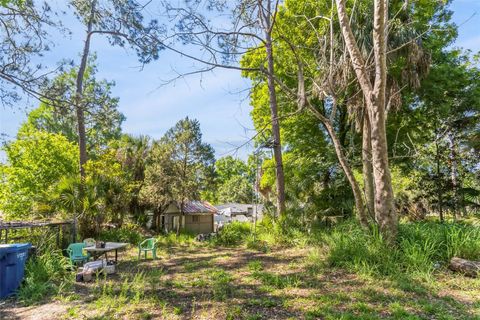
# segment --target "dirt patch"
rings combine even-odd
[[[3,305],[0,305],[0,319],[9,319],[14,320],[18,319],[27,320],[48,320],[61,318],[66,312],[69,307],[67,304],[59,302],[53,302],[35,306],[24,307],[14,302],[8,302]]]

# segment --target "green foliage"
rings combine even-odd
[[[11,4],[20,7],[22,6],[25,0],[1,0],[0,2],[0,6],[6,7],[8,7],[6,6]]]
[[[70,288],[73,283],[73,273],[68,271],[71,267],[70,262],[67,258],[63,256],[61,251],[57,250],[46,250],[43,254],[30,259],[26,265],[24,281],[18,292],[18,299],[28,305],[40,302],[52,295],[60,295]]]
[[[116,150],[112,149],[108,149],[101,154],[95,159],[89,160],[85,165],[87,176],[84,183],[92,188],[92,192],[96,193],[96,199],[99,203],[99,208],[89,220],[92,221],[94,217],[99,217],[101,221],[106,220],[121,224],[129,212],[131,200],[134,195],[133,190],[135,187],[135,181],[131,181],[129,173],[122,167],[122,163],[118,160]]]
[[[242,160],[233,158],[232,156],[227,156],[221,158],[216,161],[215,166],[216,179],[218,183],[223,184],[228,180],[235,177],[239,176],[251,179],[251,173],[247,165]]]
[[[244,177],[240,176],[234,176],[223,183],[218,189],[218,203],[251,203],[253,198],[253,184],[249,180]]]
[[[329,265],[347,268],[356,272],[377,276],[393,276],[404,274],[426,278],[430,277],[436,268],[446,265],[453,256],[458,256],[468,259],[478,259],[480,255],[480,230],[476,227],[469,224],[457,223],[446,223],[428,222],[406,223],[400,225],[398,244],[396,248],[388,248],[379,234],[375,232],[371,235],[365,232],[355,222],[346,222],[323,236],[322,241],[328,245],[327,261]]]
[[[138,223],[143,224],[147,221],[147,217],[145,214],[146,209],[141,202],[140,195],[140,191],[144,183],[146,160],[150,152],[151,145],[149,136],[140,136],[136,137],[131,135],[123,134],[121,139],[112,143],[112,147],[116,149],[116,158],[120,163],[125,174],[128,184],[128,189],[130,194],[128,206],[131,214]]]
[[[270,244],[266,241],[261,239],[260,240],[258,234],[256,237],[252,232],[247,238],[245,242],[245,244],[247,248],[265,253],[269,252],[271,248],[270,249]]]
[[[144,272],[138,272],[132,275],[123,275],[120,280],[120,283],[107,280],[106,274],[104,277],[97,277],[93,290],[95,299],[95,306],[97,310],[101,310],[111,317],[117,312],[122,312],[122,309],[129,306],[134,306],[140,303],[145,298],[145,289],[148,284],[147,279]]]
[[[267,215],[261,221],[257,223],[256,232],[254,236],[252,223],[246,222],[240,222],[236,221],[225,225],[211,241],[213,245],[229,246],[246,245],[248,248],[264,252],[269,252],[273,246],[304,246],[314,241],[312,237],[307,234],[297,227],[290,220],[286,221],[276,221]]]
[[[113,46],[118,46],[123,48],[130,47],[136,54],[140,63],[146,64],[159,58],[159,54],[165,47],[159,43],[158,39],[164,32],[164,27],[155,19],[148,20],[144,15],[145,6],[135,1],[125,0],[116,0],[97,2],[93,2],[89,0],[72,0],[72,5],[75,17],[86,26],[90,20],[90,17],[93,11],[95,18],[91,21],[93,30],[97,30],[107,37],[109,43]]]
[[[425,121],[423,126],[415,125],[410,134],[421,146],[419,156],[415,157],[408,167],[415,168],[419,177],[416,192],[419,198],[427,200],[437,212],[443,209],[454,211],[458,214],[461,208],[474,210],[478,208],[478,204],[470,201],[466,194],[480,190],[480,182],[478,178],[478,172],[479,154],[472,143],[479,131],[477,123],[480,116],[480,71],[477,61],[468,54],[459,50],[443,50],[434,52],[436,62],[432,67],[429,75],[422,83],[419,93],[421,101],[418,105],[412,105],[412,113],[417,121]]]
[[[259,260],[252,260],[254,261],[249,261],[248,265],[248,269],[252,272],[256,272],[261,271],[263,270],[263,266],[261,261]]]
[[[129,243],[133,245],[138,245],[142,241],[144,237],[140,228],[136,224],[130,223],[126,223],[120,227],[101,231],[99,235],[99,239],[103,241],[124,242]]]
[[[4,212],[8,218],[32,218],[32,216],[43,217],[45,213],[47,217],[51,217],[54,212],[48,211],[44,213],[41,207],[35,207],[36,203],[48,196],[49,187],[57,183],[63,176],[71,174],[78,170],[78,148],[63,136],[58,134],[32,130],[28,130],[19,135],[16,140],[8,144],[4,147],[7,157],[7,164],[0,166],[0,178],[3,182],[0,186],[0,211]]]
[[[168,130],[162,138],[153,144],[145,171],[145,183],[140,192],[142,201],[158,211],[163,208],[173,200],[182,203],[188,200],[198,200],[202,192],[212,187],[214,171],[214,152],[210,145],[202,141],[202,135],[199,120],[192,120],[187,117],[177,122],[175,126]]]
[[[106,80],[96,80],[97,69],[93,58],[85,73],[82,103],[87,111],[85,115],[85,122],[88,148],[90,156],[94,156],[107,146],[109,142],[120,138],[121,130],[121,125],[125,118],[118,110],[119,99],[112,96],[112,88],[115,84]],[[75,67],[56,76],[44,93],[47,97],[55,97],[50,101],[43,101],[38,108],[31,111],[26,121],[19,130],[20,133],[31,128],[48,132],[61,134],[74,144],[78,141],[77,122],[75,107],[71,101],[75,101],[76,93],[76,79],[79,68]]]
[[[177,235],[176,233],[172,233],[172,232],[165,235],[161,235],[157,237],[157,245],[162,246],[166,248],[170,248],[177,245],[184,246],[188,246],[192,245],[195,241],[195,235],[187,232],[184,230]]]
[[[311,241],[312,237],[300,228],[299,223],[295,215],[290,215],[288,213],[280,220],[275,220],[270,217],[272,216],[266,215],[257,225],[257,243],[263,251],[268,250],[269,247],[278,246],[304,246]]]
[[[234,222],[225,225],[223,228],[213,240],[212,240],[215,245],[232,246],[237,245],[243,243],[251,232],[252,227],[251,223],[234,221]]]
[[[253,196],[253,184],[254,180],[252,168],[240,159],[236,159],[231,156],[227,156],[219,159],[215,162],[215,189],[211,195],[204,194],[203,196],[208,200],[217,203],[251,203]]]
[[[80,217],[80,231],[84,237],[96,236],[103,222],[112,222],[121,224],[128,213],[130,208],[131,200],[135,195],[134,188],[130,182],[128,173],[122,168],[122,164],[116,159],[116,151],[113,149],[108,149],[96,158],[88,161],[85,166],[87,170],[87,176],[81,184],[78,174],[74,174],[66,175],[62,177],[48,188],[43,198],[38,199],[36,203],[38,207],[42,208],[44,212],[49,213],[58,212],[71,219],[74,213]]]
[[[300,89],[297,76],[300,61],[305,82],[305,91],[312,105],[330,121],[352,168],[359,168],[361,153],[361,129],[363,102],[358,95],[359,87],[349,65],[340,65],[344,59],[345,49],[335,10],[331,2],[306,1],[286,1],[279,8],[272,34],[274,44],[276,76],[283,84],[277,89],[280,108],[282,142],[284,146],[284,166],[286,177],[287,200],[295,210],[290,211],[307,227],[324,216],[335,215],[347,216],[352,214],[353,203],[352,194],[334,152],[332,142],[321,122],[308,111],[298,112],[297,101],[282,88],[287,87],[296,94]],[[431,180],[433,170],[431,154],[422,148],[425,144],[425,135],[431,134],[435,124],[429,114],[444,110],[456,110],[455,121],[463,124],[479,117],[470,112],[478,106],[476,85],[478,76],[470,58],[470,67],[465,61],[444,58],[445,50],[456,37],[456,27],[449,22],[451,14],[448,10],[447,2],[422,1],[414,5],[392,0],[389,4],[391,16],[388,48],[399,48],[388,56],[388,97],[390,106],[388,134],[389,149],[393,154],[392,163],[401,166],[401,177],[419,177],[419,171],[430,175],[418,181]],[[251,92],[252,118],[255,128],[263,135],[258,135],[257,142],[263,142],[270,134],[270,115],[266,77],[260,72],[244,70],[243,75],[254,82]],[[360,51],[366,58],[372,49],[372,1],[347,2],[354,36],[358,41]],[[430,184],[425,186],[414,180],[409,186],[417,190],[403,189],[397,204],[401,211],[410,211],[422,205],[435,205],[435,186]],[[262,165],[261,192],[272,199],[275,189],[275,166],[271,157],[264,157]],[[251,68],[263,67],[265,63],[265,49],[260,46],[249,50],[242,58],[241,66]],[[457,138],[461,138],[457,152],[467,151],[463,128],[455,128]],[[447,157],[442,157],[443,176],[448,179],[451,168],[446,167]],[[412,171],[412,164],[416,162],[418,150],[425,158]],[[470,167],[458,175],[460,179],[464,173],[471,176],[479,169]],[[431,101],[422,101],[425,97],[423,85],[432,96]],[[333,115],[331,106],[332,97],[336,100],[337,106]],[[447,184],[441,193],[451,193],[452,186]],[[330,30],[329,19],[317,19],[332,16],[334,28]],[[448,112],[439,119],[449,119],[454,113]],[[428,26],[435,26],[435,31],[429,32]],[[318,39],[331,39],[330,43],[322,41]],[[394,91],[402,94],[390,95]],[[467,136],[478,136],[470,132]]]

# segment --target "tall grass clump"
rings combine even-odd
[[[138,312],[135,308],[140,304],[148,303],[152,302],[144,295],[149,284],[143,272],[139,272],[132,275],[120,275],[121,281],[115,281],[108,279],[107,275],[99,276],[96,279],[93,290],[94,301],[96,310],[101,312],[101,316],[97,319],[107,319],[122,318],[129,319],[132,312]]]
[[[292,218],[287,214],[275,221],[271,216],[267,215],[258,223],[256,230],[258,239],[266,243],[270,246],[304,246],[310,243],[313,238],[305,232],[297,225],[299,220],[294,217]]]
[[[61,250],[55,250],[51,251],[46,251],[41,255],[29,259],[26,265],[24,281],[18,292],[18,299],[27,305],[30,305],[41,301],[48,297],[61,294],[68,290],[73,283],[74,276],[70,269],[71,265],[69,259],[63,256]]]
[[[447,265],[452,256],[458,256],[468,259],[480,259],[480,230],[476,227],[469,224],[455,223],[417,222],[400,224],[399,229],[398,243],[396,247],[390,247],[386,245],[376,228],[371,233],[363,231],[355,221],[348,221],[327,232],[323,237],[323,241],[328,247],[327,264],[345,268],[363,274],[382,276],[395,276],[401,274],[406,274],[417,277],[426,278],[430,277],[436,269]]]
[[[460,222],[449,222],[445,223],[431,222],[419,222],[417,223],[410,223],[400,224],[400,237],[401,247],[417,245],[425,247],[423,251],[429,251],[433,259],[440,261],[447,261],[456,255],[463,258],[475,260],[480,258],[480,228],[472,224]]]
[[[195,235],[186,231],[183,231],[177,235],[175,232],[171,232],[164,235],[161,235],[157,237],[158,245],[168,247],[176,245],[184,245],[182,246],[188,245],[186,246],[193,244],[195,241]]]
[[[387,250],[384,242],[379,233],[375,229],[371,235],[362,229],[354,222],[342,224],[336,227],[324,236],[324,241],[328,247],[327,262],[330,265],[344,268],[364,274],[373,275],[379,275],[394,274],[397,269],[398,252],[395,250]]]

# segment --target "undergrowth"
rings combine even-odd
[[[238,222],[236,221],[229,224],[225,225],[221,231],[211,241],[214,245],[231,246],[238,245],[245,242],[246,238],[250,235],[252,228],[250,223],[244,222]]]
[[[175,232],[168,233],[164,235],[161,235],[157,237],[157,242],[158,246],[170,247],[171,246],[177,245],[188,246],[193,244],[195,240],[195,235],[184,231],[183,231],[177,235]]]
[[[468,259],[480,259],[480,230],[476,227],[469,224],[459,223],[416,222],[412,223],[400,223],[399,228],[398,241],[395,247],[388,247],[376,229],[370,234],[361,229],[355,221],[347,221],[322,235],[322,241],[327,247],[327,265],[341,267],[360,273],[377,276],[396,276],[400,274],[405,274],[420,278],[429,279],[435,270],[445,267],[453,256],[457,256]]]
[[[43,300],[51,296],[60,295],[67,292],[71,288],[74,278],[73,272],[69,271],[71,265],[69,259],[63,256],[60,250],[54,250],[52,251],[46,251],[42,254],[30,259],[26,265],[25,272],[24,282],[18,291],[18,299],[27,305],[33,304]]]
[[[432,221],[400,223],[397,244],[393,247],[387,245],[376,227],[369,232],[364,231],[355,220],[348,220],[331,228],[318,228],[305,232],[293,225],[281,220],[276,222],[267,217],[256,226],[256,233],[254,237],[252,225],[247,223],[233,223],[226,226],[213,241],[215,245],[244,245],[248,248],[266,252],[278,246],[303,247],[313,247],[309,265],[310,270],[318,270],[324,266],[339,267],[361,274],[373,276],[397,276],[403,274],[412,277],[427,280],[431,279],[436,270],[444,269],[452,257],[456,256],[467,259],[476,260],[480,259],[480,228],[474,224],[463,222],[451,222],[441,223]]]
[[[128,223],[123,225],[119,228],[113,228],[108,230],[104,230],[100,232],[99,237],[102,241],[125,242],[137,245],[143,239],[142,230],[136,225],[132,223]]]

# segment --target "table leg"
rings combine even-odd
[[[118,257],[118,251],[116,248],[115,253],[115,263],[117,263]]]

